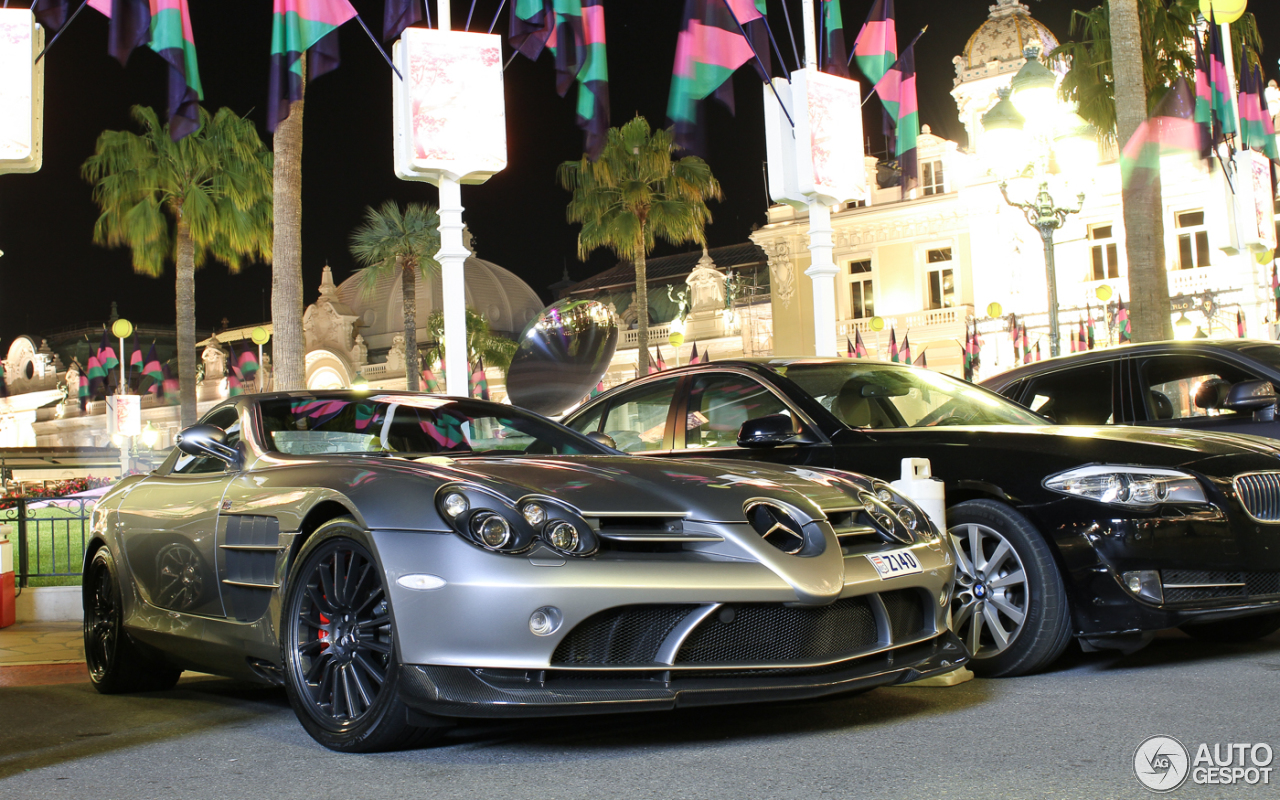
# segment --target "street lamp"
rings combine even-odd
[[[1001,174],[1000,190],[1007,204],[1023,212],[1029,224],[1040,233],[1044,246],[1047,283],[1051,356],[1061,355],[1053,240],[1054,232],[1063,226],[1068,215],[1081,212],[1085,193],[1079,192],[1075,208],[1057,206],[1050,192],[1049,177],[1051,173],[1081,176],[1098,162],[1096,134],[1092,127],[1057,101],[1057,76],[1039,61],[1040,44],[1033,42],[1024,51],[1026,62],[1014,77],[1009,88],[999,91],[999,102],[982,118],[984,158]],[[1031,201],[1015,201],[1009,197],[1008,180],[1024,176],[1032,178],[1039,186]]]

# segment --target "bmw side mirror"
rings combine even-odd
[[[792,419],[786,415],[776,414],[749,420],[741,426],[738,435],[738,447],[773,447],[783,444],[796,442],[799,438],[794,429]]]
[[[1275,417],[1277,397],[1274,386],[1269,380],[1242,381],[1231,386],[1223,406],[1228,409],[1241,412],[1252,412],[1256,421],[1272,421]]]
[[[185,454],[200,457],[211,457],[222,461],[232,468],[238,468],[242,456],[238,449],[226,444],[226,432],[220,428],[210,425],[196,425],[185,429],[178,435],[175,441],[177,447]]]

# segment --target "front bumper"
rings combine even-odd
[[[823,667],[771,670],[725,670],[608,672],[493,670],[408,664],[401,667],[399,684],[401,699],[413,710],[434,717],[497,718],[554,716],[660,710],[692,706],[805,699],[908,682],[954,670],[968,661],[967,651],[956,636],[947,630],[926,640]]]

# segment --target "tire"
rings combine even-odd
[[[439,729],[410,726],[407,721],[407,708],[398,696],[399,666],[391,609],[382,571],[372,555],[373,545],[367,534],[348,516],[326,522],[305,542],[290,572],[282,611],[281,644],[287,697],[304,729],[321,745],[340,752],[374,752],[414,747],[435,735]]]
[[[957,581],[952,600],[953,629],[971,651],[970,670],[984,677],[1011,677],[1039,671],[1058,658],[1071,640],[1070,605],[1061,576],[1045,539],[1024,516],[1003,503],[990,500],[974,500],[958,504],[947,510],[947,521],[957,556]],[[975,547],[980,553],[976,565],[974,557]]]
[[[92,685],[102,694],[168,690],[176,685],[182,671],[158,661],[145,653],[131,640],[123,629],[122,593],[118,573],[109,549],[104,546],[94,553],[82,584],[83,624],[86,660]]]
[[[1180,630],[1192,637],[1203,641],[1219,643],[1240,643],[1253,641],[1269,635],[1280,629],[1280,613],[1269,613],[1215,622],[1180,625]]]

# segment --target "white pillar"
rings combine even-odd
[[[832,257],[833,246],[830,207],[818,200],[811,200],[809,204],[809,226],[811,265],[804,273],[812,279],[815,334],[815,355],[821,357],[833,357],[837,355],[835,297],[835,277],[838,271]]]
[[[468,253],[463,244],[462,202],[460,185],[456,176],[442,175],[439,182],[439,206],[441,246],[436,257],[441,266],[445,348],[445,393],[457,396],[468,396],[468,373],[465,319],[466,304],[464,263]],[[440,31],[450,30],[451,9],[449,0],[437,0],[437,24]]]
[[[462,202],[460,184],[455,176],[441,176],[439,183],[439,209],[441,246],[435,258],[441,265],[445,347],[445,390],[448,395],[468,396],[468,373],[465,319],[466,296],[465,291],[464,262],[468,252],[463,244]]]

